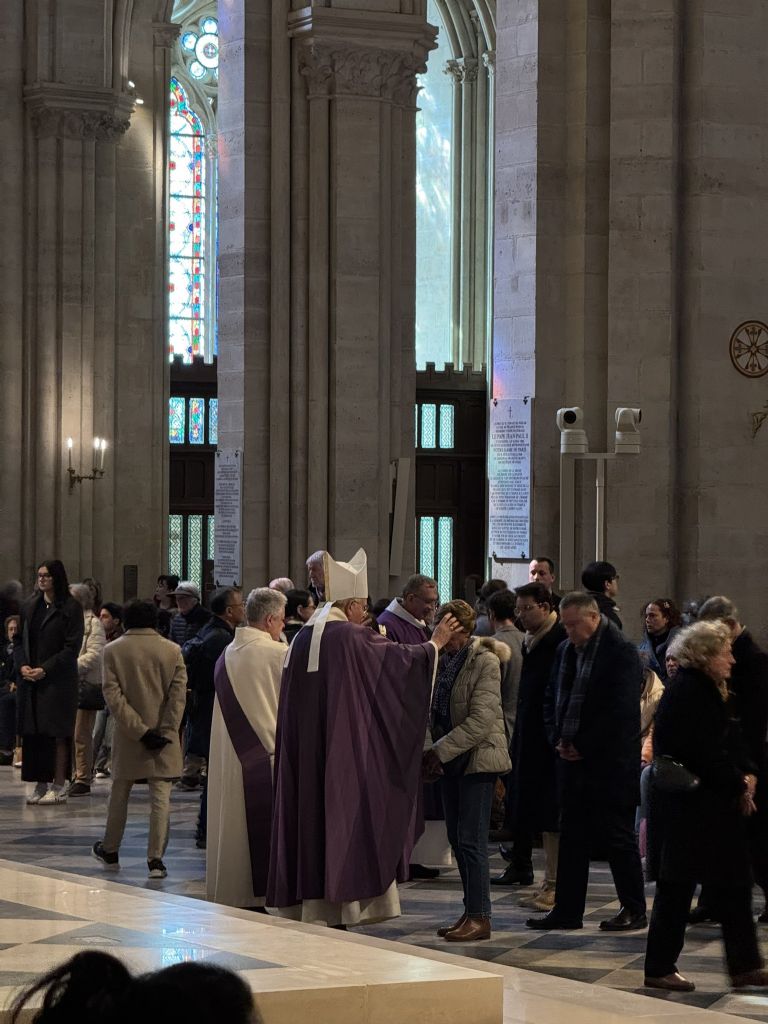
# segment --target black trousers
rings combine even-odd
[[[658,881],[648,935],[645,963],[645,976],[653,978],[663,977],[677,971],[677,960],[683,948],[688,917],[696,882],[678,882]],[[751,906],[751,885],[725,887],[709,885],[707,889],[707,904],[721,923],[728,972],[731,977],[760,968],[763,964],[759,950]]]
[[[646,908],[643,873],[634,826],[635,807],[602,803],[592,788],[587,787],[579,765],[574,765],[575,771],[569,771],[562,793],[561,827],[555,903],[557,916],[580,921],[584,914],[589,877],[589,866],[593,850],[597,849],[607,857],[620,903],[632,914],[644,913]]]

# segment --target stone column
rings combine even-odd
[[[232,8],[221,12],[222,60],[220,99],[221,308],[219,380],[221,446],[244,449],[243,575],[247,586],[288,571],[302,582],[308,552],[322,547],[345,559],[361,544],[368,550],[371,594],[386,594],[398,584],[388,575],[392,463],[413,453],[415,199],[415,79],[432,44],[432,34],[422,17],[316,6],[289,13],[287,3],[275,3],[270,17]],[[408,529],[403,572],[413,569],[413,540]],[[242,95],[271,96],[269,102],[242,105]]]
[[[97,164],[103,186],[103,150],[112,148],[128,128],[133,101],[108,89],[81,88],[50,81],[25,88],[30,141],[27,187],[28,201],[26,230],[31,241],[26,269],[26,429],[24,497],[24,568],[29,571],[37,559],[57,554],[65,560],[74,578],[94,569],[93,516],[103,496],[104,481],[87,481],[70,490],[67,466],[66,437],[75,439],[72,456],[75,469],[89,475],[95,463],[93,437],[111,433],[102,408],[97,416],[93,399],[101,381],[95,370],[104,344],[111,348],[109,339],[95,337],[96,243],[105,217],[109,219],[114,206],[97,207]],[[115,274],[115,252],[99,249],[99,274]]]

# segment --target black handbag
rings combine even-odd
[[[699,788],[701,779],[683,765],[667,755],[661,755],[654,758],[651,767],[651,777],[654,786],[659,792],[673,794],[686,794],[694,792]]]

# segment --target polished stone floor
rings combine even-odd
[[[641,987],[645,932],[614,936],[598,932],[598,920],[616,911],[615,895],[606,866],[598,863],[593,870],[584,930],[576,933],[538,933],[525,929],[524,921],[531,913],[517,906],[519,891],[494,889],[494,933],[491,942],[450,947],[434,936],[436,926],[459,915],[460,885],[453,871],[434,882],[412,883],[402,887],[403,917],[384,924],[349,933],[349,940],[388,950],[392,939],[436,962],[469,965],[504,978],[506,1021],[563,1021],[563,1000],[569,1003],[567,1020],[614,1020],[638,1016],[648,1021],[674,1016],[676,1024],[702,1019],[711,1023],[747,1018],[768,1022],[768,997],[730,994],[724,974],[718,927],[706,926],[690,929],[680,969],[697,983],[697,991],[687,996],[650,996]],[[146,849],[148,794],[146,787],[135,786],[119,874],[106,875],[89,854],[90,845],[102,835],[109,781],[96,781],[92,794],[57,807],[26,807],[18,772],[0,767],[0,858],[51,872],[63,872],[124,885],[157,891],[159,898],[182,896],[203,897],[204,854],[194,846],[194,826],[199,800],[195,794],[173,791],[171,840],[166,858],[169,874],[165,881],[149,881],[146,876]],[[2,922],[9,914],[0,892],[0,959],[7,939]],[[504,866],[493,850],[492,869]],[[700,1018],[697,1010],[708,1009]]]

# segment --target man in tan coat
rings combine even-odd
[[[125,608],[123,619],[126,633],[108,646],[104,654],[104,697],[115,722],[112,758],[112,785],[104,840],[94,844],[92,852],[107,868],[119,868],[119,848],[126,824],[128,800],[134,781],[148,779],[151,803],[147,857],[149,878],[165,878],[167,873],[162,858],[168,843],[171,787],[173,780],[181,776],[182,764],[179,731],[186,700],[186,671],[180,647],[156,633],[157,611],[152,603],[132,600]]]

